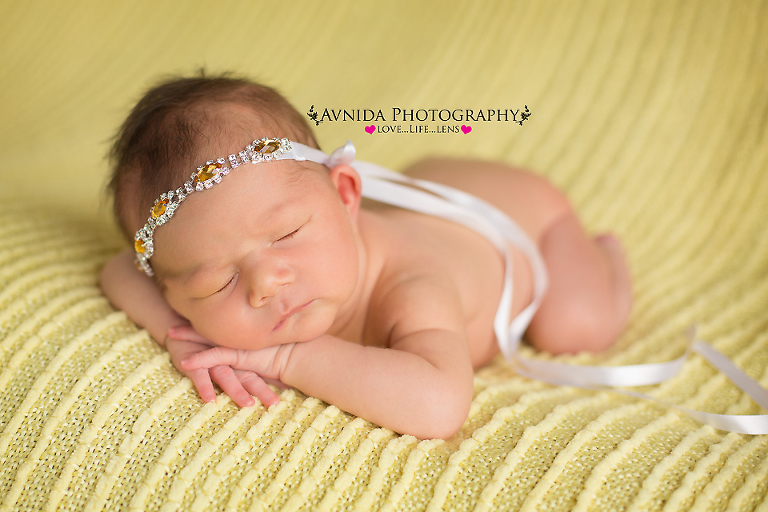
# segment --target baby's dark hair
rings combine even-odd
[[[148,91],[134,107],[116,134],[108,156],[112,172],[105,191],[107,197],[112,196],[114,215],[124,236],[132,245],[135,230],[142,226],[154,201],[163,193],[181,186],[189,177],[197,166],[205,162],[198,161],[227,155],[201,155],[199,150],[216,137],[235,135],[248,142],[261,137],[285,137],[315,148],[319,147],[307,121],[287,100],[274,89],[241,77],[233,77],[230,72],[208,77],[202,69],[198,76],[188,77],[173,76],[162,80]],[[221,126],[220,122],[206,114],[206,110],[224,103],[236,104],[249,107],[271,131],[270,133],[248,133],[248,126]]]

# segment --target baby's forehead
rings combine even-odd
[[[203,190],[190,195],[182,204],[169,222],[160,227],[155,234],[156,252],[153,258],[160,276],[174,277],[185,273],[184,269],[190,266],[190,259],[203,260],[203,247],[211,243],[220,249],[229,245],[236,245],[243,232],[261,236],[297,216],[298,212],[315,211],[319,212],[329,205],[333,188],[324,170],[305,166],[306,162],[298,162],[291,160],[278,161],[244,165],[235,169],[209,190]]]
[[[190,288],[193,284],[220,274],[223,262],[228,261],[238,254],[242,244],[248,244],[247,240],[257,240],[263,237],[266,241],[286,234],[316,215],[322,216],[329,201],[308,201],[306,195],[294,195],[284,191],[271,194],[273,201],[263,203],[256,201],[248,205],[236,201],[228,213],[229,222],[225,222],[222,227],[215,230],[205,230],[187,229],[185,225],[174,233],[172,255],[161,255],[155,269],[158,283],[162,291],[180,297],[194,296]],[[342,220],[327,220],[326,222],[341,224]]]
[[[291,160],[278,161],[244,165],[233,170],[209,191],[202,191],[196,194],[196,207],[204,209],[209,206],[219,209],[228,209],[237,208],[247,210],[251,217],[257,216],[265,222],[281,212],[290,208],[300,206],[319,193],[318,186],[324,177],[315,170],[305,167],[302,163]]]

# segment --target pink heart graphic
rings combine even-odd
[[[465,134],[468,134],[472,130],[471,126],[462,125],[461,127],[461,131]]]
[[[365,130],[368,134],[372,134],[375,130],[375,125],[365,126]]]

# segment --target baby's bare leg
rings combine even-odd
[[[537,348],[554,353],[576,352],[582,350],[598,351],[607,348],[616,340],[626,325],[631,309],[631,281],[620,243],[614,235],[606,234],[591,238],[585,232],[573,211],[554,221],[543,234],[540,247],[550,275],[550,286],[539,310],[534,317],[527,332],[527,338]]]
[[[456,159],[433,158],[420,161],[403,172],[413,177],[440,182],[466,191],[488,201],[507,213],[527,232],[540,248],[549,273],[549,288],[541,305],[526,333],[526,337],[536,348],[554,353],[603,350],[614,342],[625,326],[631,309],[631,281],[620,244],[616,238],[608,235],[591,237],[585,232],[565,195],[540,176],[499,163]]]

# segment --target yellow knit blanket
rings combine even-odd
[[[364,121],[325,121],[315,128],[325,150],[353,139],[360,158],[397,169],[423,155],[434,153],[501,160],[531,168],[566,190],[590,231],[614,230],[624,241],[633,275],[635,302],[629,328],[607,353],[557,358],[575,364],[630,364],[670,360],[685,351],[684,328],[696,321],[701,336],[768,387],[768,5],[765,1],[533,2],[416,3],[298,2],[48,2],[5,2],[0,11],[0,174],[0,511],[41,510],[113,511],[340,510],[768,511],[768,436],[732,435],[700,424],[664,406],[611,393],[551,386],[517,377],[501,357],[476,374],[474,403],[462,431],[449,441],[422,441],[397,435],[298,392],[284,391],[277,406],[239,409],[225,397],[205,405],[155,342],[106,300],[97,284],[98,269],[123,245],[97,196],[108,171],[102,159],[107,141],[140,93],[162,73],[190,72],[203,63],[212,71],[234,69],[276,86],[300,109],[395,109],[531,109],[525,124],[495,121],[423,124],[471,124],[471,133],[366,134]],[[728,414],[765,413],[699,356],[691,356],[678,377],[643,391],[695,409]],[[527,349],[524,356],[548,358]]]

